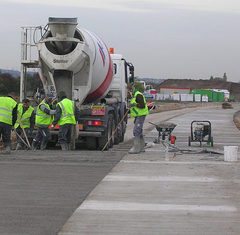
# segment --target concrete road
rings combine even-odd
[[[88,194],[122,157],[125,152],[109,152],[85,151],[63,152],[59,151],[17,151],[8,156],[0,155],[0,234],[3,235],[34,235],[49,235],[56,234],[73,212],[82,202]]]
[[[98,151],[77,151],[71,152],[53,151],[17,151],[8,156],[0,154],[0,234],[6,235],[11,234],[39,234],[43,235],[56,234],[75,210],[82,202],[91,191],[121,158],[123,157],[130,147],[130,145],[124,144],[118,146],[113,150],[102,153]],[[129,120],[127,132],[125,138],[126,142],[132,138],[133,120]],[[163,113],[160,115],[166,118],[181,114],[184,110],[177,110]],[[146,123],[145,128],[153,128],[150,124]],[[148,120],[152,119],[149,115]],[[152,117],[156,117],[155,113]]]
[[[239,234],[240,228],[240,162],[224,162],[222,153],[224,145],[240,145],[240,134],[232,121],[233,114],[237,109],[224,110],[220,108],[212,108],[210,109],[202,109],[179,116],[173,115],[171,122],[177,123],[174,133],[177,137],[177,148],[189,150],[190,154],[178,152],[165,158],[165,148],[160,144],[155,144],[144,153],[133,155],[126,155],[97,186],[69,219],[58,235],[93,234],[137,234],[185,234]],[[194,120],[209,120],[212,124],[212,132],[214,140],[214,148],[209,148],[204,144],[202,148],[196,143],[189,147],[187,138],[190,133],[190,123]],[[152,142],[158,134],[155,129],[146,134],[147,142]],[[198,153],[203,149],[220,153],[218,154]],[[155,116],[155,122],[166,119],[161,116]]]

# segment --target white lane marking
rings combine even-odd
[[[215,165],[219,165],[223,164],[226,165],[230,165],[237,164],[237,162],[232,162],[216,161],[213,162],[209,161],[191,161],[162,161],[152,160],[154,161],[148,160],[121,160],[120,163],[133,164],[184,164],[191,164],[189,165],[196,164],[200,164]]]
[[[112,210],[119,211],[198,211],[219,212],[236,212],[237,208],[236,207],[223,205],[219,206],[199,205],[189,205],[167,204],[161,204],[139,203],[126,202],[118,201],[105,201],[90,200],[83,202],[83,204],[76,210],[97,210],[114,211]]]
[[[144,182],[201,182],[206,183],[211,182],[215,182],[219,181],[219,180],[215,178],[203,177],[191,177],[173,176],[138,176],[120,175],[111,175],[111,174],[104,177],[103,181],[125,181],[129,182],[131,181],[142,182],[146,181]]]

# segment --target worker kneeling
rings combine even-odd
[[[62,150],[70,150],[71,148],[70,144],[71,146],[72,127],[77,124],[76,123],[76,119],[74,113],[74,102],[66,97],[65,93],[64,92],[60,92],[59,94],[60,102],[57,103],[56,112],[53,123],[54,126],[58,124],[59,126],[59,133],[58,137]],[[77,107],[75,109],[76,116],[80,115],[79,114],[79,111]]]
[[[145,143],[143,135],[143,125],[146,117],[149,113],[145,98],[142,93],[135,89],[133,93],[135,95],[134,96],[131,101],[130,107],[130,111],[131,117],[133,117],[135,118],[134,123],[133,136],[134,134],[134,142],[133,146],[129,151],[130,154],[135,154],[146,151],[144,149]]]

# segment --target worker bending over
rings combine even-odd
[[[41,143],[40,148],[42,150],[46,149],[48,141],[50,136],[49,127],[52,123],[53,119],[53,115],[55,114],[55,110],[52,110],[51,102],[54,97],[52,93],[45,95],[45,97],[39,105],[38,105],[36,113],[35,124],[38,128],[37,133],[33,140],[32,145],[32,150],[36,150],[39,144],[40,143]]]
[[[3,153],[10,154],[11,148],[11,135],[12,125],[13,127],[15,123],[17,118],[17,108],[18,106],[16,100],[17,102],[18,96],[14,93],[10,93],[8,97],[0,97],[0,137],[2,137],[3,145],[4,149],[5,147],[5,152],[1,152]]]
[[[130,111],[131,117],[133,117],[135,118],[134,123],[133,136],[134,134],[134,142],[133,146],[129,151],[130,154],[135,154],[145,151],[144,149],[145,143],[143,135],[143,125],[147,114],[148,115],[149,114],[148,109],[145,98],[142,93],[137,90],[133,88],[132,89],[133,93],[133,97],[130,103]]]
[[[25,99],[21,102],[23,103],[18,104],[18,109],[17,120],[14,126],[18,135],[17,136],[17,143],[16,150],[19,150],[24,149],[24,144],[22,140],[25,140],[26,143],[25,135],[26,133],[27,138],[29,139],[32,135],[32,134],[34,127],[35,120],[34,109],[31,105],[30,107],[30,103],[29,99]],[[25,134],[24,133],[25,130]]]
[[[74,110],[74,103],[72,100],[68,99],[65,93],[66,92],[60,92],[59,95],[60,102],[57,103],[56,112],[53,123],[54,126],[58,124],[59,126],[59,131],[58,140],[61,146],[61,149],[66,151],[71,149],[71,139],[73,126],[76,125],[76,120],[78,120],[79,114],[79,110],[76,106],[75,109],[75,113]]]

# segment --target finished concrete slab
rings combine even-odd
[[[237,108],[224,110],[218,107],[208,109],[200,109],[178,116],[173,115],[170,121],[177,124],[174,133],[177,138],[176,147],[182,151],[175,152],[172,158],[166,158],[165,147],[161,144],[152,144],[158,133],[155,128],[146,134],[145,138],[151,145],[144,153],[138,154],[126,155],[98,185],[76,211],[72,215],[59,233],[59,235],[90,234],[137,234],[220,234],[239,234],[240,228],[240,162],[223,162],[223,145],[235,145],[240,146],[240,133],[233,123],[233,115]],[[209,120],[212,124],[212,133],[214,141],[214,147],[208,147],[206,142],[201,148],[197,142],[188,147],[188,137],[190,133],[190,125],[192,120]],[[156,123],[165,119],[158,114],[158,120],[151,117],[151,121]],[[209,153],[201,153],[205,149]]]

